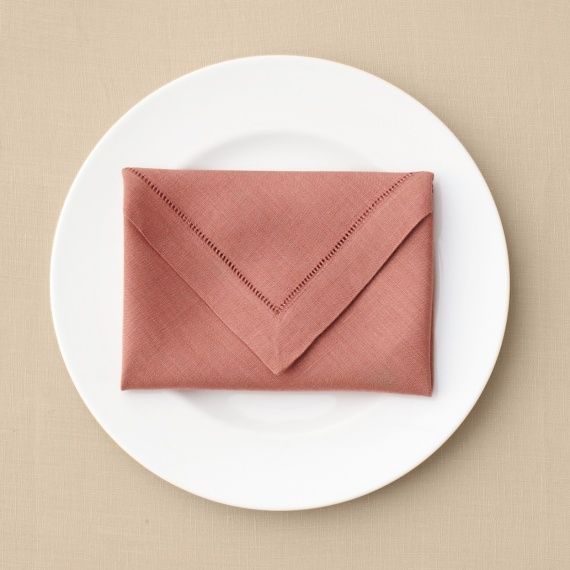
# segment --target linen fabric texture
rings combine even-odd
[[[432,301],[433,297],[432,172],[314,172],[123,169],[124,188],[125,244],[122,389],[199,388],[273,390],[365,390],[430,395],[432,391]]]

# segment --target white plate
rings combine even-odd
[[[421,104],[389,83],[357,69],[324,60],[289,56],[264,56],[229,61],[193,72],[163,87],[136,105],[110,129],[88,157],[72,185],[57,226],[51,265],[51,305],[57,337],[68,371],[88,408],[111,437],[137,461],[162,478],[193,493],[223,503],[250,508],[278,510],[304,509],[337,503],[371,492],[399,478],[427,458],[452,434],[472,408],[488,380],[500,348],[506,322],[509,296],[508,258],[502,226],[490,193],[473,160],[451,132]],[[120,391],[122,296],[122,166],[174,168],[432,171],[436,174],[435,192],[436,286],[434,343],[435,390],[432,398],[372,393],[283,393],[191,391]]]

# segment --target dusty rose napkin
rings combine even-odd
[[[431,355],[432,306],[432,174],[428,172],[396,173],[358,172],[280,172],[177,170],[128,168],[124,170],[125,279],[122,388],[212,388],[278,390],[368,390],[430,395],[432,390]]]

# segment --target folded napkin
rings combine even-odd
[[[279,390],[369,390],[428,395],[432,392],[431,351],[432,311],[432,173],[224,171],[124,168],[125,275],[122,388],[209,388]]]

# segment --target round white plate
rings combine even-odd
[[[508,258],[502,226],[490,193],[476,165],[454,135],[426,108],[391,84],[360,70],[326,60],[289,56],[262,56],[229,61],[193,72],[155,91],[122,117],[99,142],[80,170],[67,197],[56,232],[51,263],[51,304],[57,338],[69,373],[88,408],[111,437],[136,460],[163,479],[200,496],[240,507],[276,510],[305,509],[333,504],[366,494],[397,479],[426,459],[453,433],[472,408],[488,380],[500,348],[506,322],[509,296]],[[435,172],[436,272],[434,347],[435,390],[432,398],[376,393],[280,393],[205,391],[121,391],[119,387],[121,360],[123,220],[121,168],[127,166],[163,168],[430,171]]]

